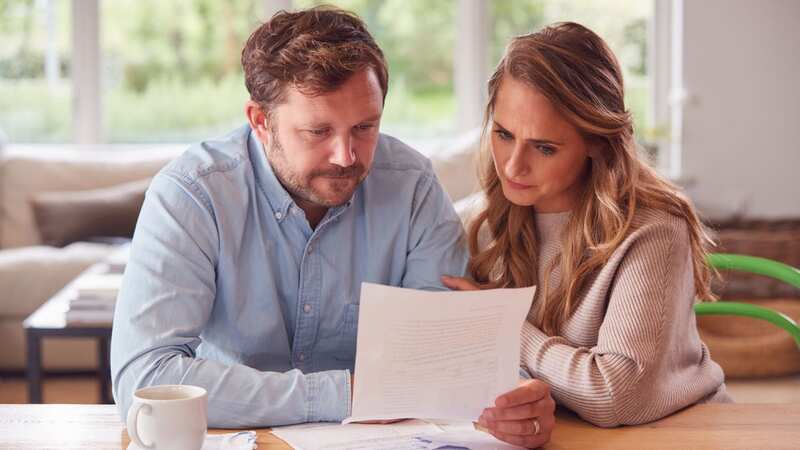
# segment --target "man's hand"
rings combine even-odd
[[[495,401],[495,407],[485,408],[477,423],[495,437],[510,444],[531,448],[538,447],[548,442],[555,424],[555,403],[551,395],[549,386],[544,382],[537,380],[525,380],[516,388],[498,397]]]

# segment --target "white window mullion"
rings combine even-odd
[[[456,131],[468,131],[480,125],[486,100],[486,83],[488,76],[488,51],[490,35],[490,28],[488,20],[488,5],[487,0],[458,0],[456,8],[456,34],[454,54],[454,84],[457,107],[456,120]]]
[[[293,0],[263,0],[264,15],[265,14],[264,20],[268,20],[276,13],[281,10],[291,11],[293,8]]]
[[[48,87],[52,92],[56,89],[60,76],[58,48],[57,41],[57,31],[56,10],[55,0],[44,0],[43,4],[45,19],[45,28],[47,33],[44,65]]]
[[[648,43],[648,75],[650,86],[650,106],[648,112],[648,122],[655,131],[652,138],[658,148],[657,167],[660,173],[675,181],[679,180],[682,175],[683,110],[686,98],[683,82],[683,16],[683,7],[682,0],[654,0],[654,11]]]
[[[686,103],[688,96],[684,83],[683,64],[683,0],[672,0],[670,15],[670,66],[671,70],[669,102],[670,108],[670,138],[668,174],[671,178],[678,180],[682,175],[682,152],[683,130],[683,109]]]
[[[99,144],[102,140],[102,107],[100,61],[100,27],[99,0],[72,0],[71,6],[72,28],[72,38],[71,73],[73,90],[72,95],[72,115],[73,143],[82,145]]]

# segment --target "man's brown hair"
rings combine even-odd
[[[256,102],[267,112],[285,100],[286,87],[291,85],[307,95],[318,95],[334,91],[355,73],[366,68],[372,68],[377,76],[385,99],[388,87],[388,69],[383,53],[367,30],[365,24],[353,13],[329,6],[322,6],[296,12],[280,11],[251,34],[242,52],[241,60],[244,71],[246,86],[252,100]]]

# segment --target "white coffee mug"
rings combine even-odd
[[[160,385],[138,389],[133,396],[133,403],[129,409],[127,417],[127,430],[130,438],[138,446],[144,449],[161,450],[200,450],[205,439],[207,428],[207,392],[204,388],[188,385]]]

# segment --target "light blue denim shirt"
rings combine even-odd
[[[161,171],[150,185],[137,225],[115,313],[111,349],[111,366],[115,399],[124,418],[135,389],[155,384],[190,384],[204,387],[209,393],[209,425],[219,427],[273,426],[303,422],[338,421],[349,415],[351,399],[350,374],[354,366],[360,287],[362,281],[420,289],[442,289],[440,274],[464,274],[467,258],[461,223],[426,158],[394,138],[380,135],[371,171],[346,204],[330,209],[315,229],[311,229],[303,213],[275,177],[258,140],[247,125],[220,139],[195,145]]]

